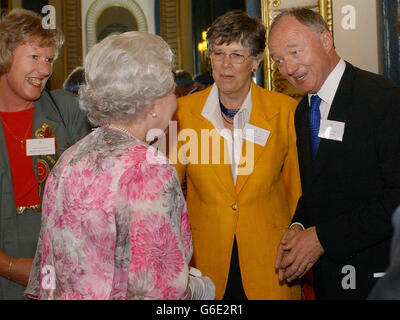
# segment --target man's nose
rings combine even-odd
[[[289,76],[291,76],[296,73],[296,72],[298,68],[298,64],[290,59],[285,61],[285,66],[286,74]]]

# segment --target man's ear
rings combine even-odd
[[[330,53],[333,49],[334,51],[334,43],[332,35],[328,30],[324,30],[321,35],[320,38],[322,45],[327,53]]]

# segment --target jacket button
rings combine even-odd
[[[231,208],[232,208],[232,210],[236,211],[238,208],[237,204],[235,204],[237,203],[233,204]]]

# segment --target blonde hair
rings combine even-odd
[[[56,29],[44,29],[42,26],[42,17],[34,12],[24,9],[18,8],[12,10],[0,20],[0,75],[7,73],[10,69],[12,62],[13,52],[17,46],[27,43],[33,43],[37,44],[41,47],[48,47],[53,46],[56,57],[64,42],[64,37],[61,31]]]
[[[117,120],[123,123],[128,123],[137,119],[143,112],[145,107],[153,105],[155,100],[169,92],[174,84],[173,67],[174,55],[167,43],[160,37],[149,33],[137,31],[132,31],[117,35],[109,36],[91,48],[84,65],[85,71],[86,84],[81,87],[79,92],[80,104],[81,109],[86,110],[89,121],[96,126],[107,124],[112,120]]]

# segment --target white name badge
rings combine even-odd
[[[336,121],[328,120],[321,120],[320,123],[320,127],[318,137],[326,139],[338,141],[342,141],[345,127],[345,123]]]
[[[41,138],[39,139],[27,139],[26,142],[26,155],[29,156],[48,155],[55,154],[55,139],[53,138]]]
[[[265,145],[270,134],[270,132],[269,131],[250,124],[246,124],[243,130],[243,138],[253,143],[263,146],[265,146]]]

